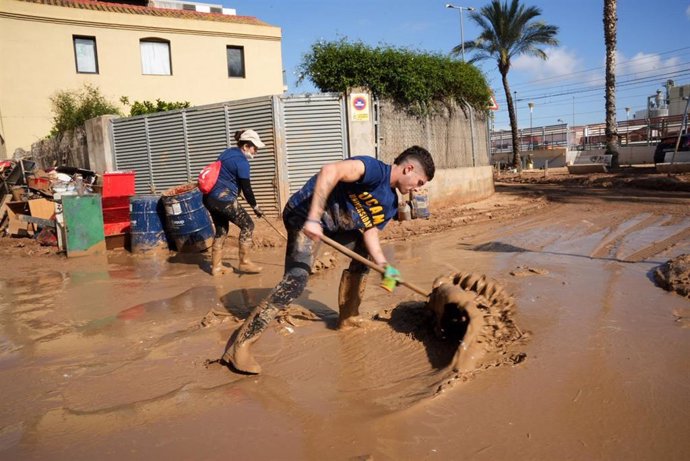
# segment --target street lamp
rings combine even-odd
[[[534,106],[534,102],[528,102],[528,106],[530,111],[530,150],[533,150],[533,143],[532,124],[532,115]]]
[[[448,3],[444,7],[451,9],[456,9],[460,11],[460,20],[461,42],[461,49],[462,61],[465,62],[464,45],[463,19],[463,10],[472,11],[476,9],[473,7],[469,7],[459,6]]]

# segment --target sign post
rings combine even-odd
[[[365,121],[365,122],[370,120],[369,109],[370,102],[369,94],[365,93],[350,93],[351,121]]]

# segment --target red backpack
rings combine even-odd
[[[198,186],[203,194],[208,194],[212,190],[216,183],[220,172],[221,166],[221,162],[222,161],[218,160],[211,163],[202,169],[198,176]]]

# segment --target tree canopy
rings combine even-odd
[[[513,153],[513,164],[520,169],[520,159],[517,120],[513,101],[507,76],[511,66],[512,58],[522,55],[529,55],[544,59],[548,57],[542,46],[557,46],[559,42],[556,37],[558,30],[557,26],[549,25],[537,19],[541,14],[541,10],[537,7],[522,5],[519,0],[512,0],[510,4],[506,1],[492,0],[491,3],[470,14],[470,19],[478,25],[481,31],[477,39],[464,42],[464,48],[473,53],[471,62],[486,59],[495,59],[501,76],[507,102],[512,135]],[[461,53],[463,43],[454,48],[453,52],[457,54]]]
[[[322,92],[344,92],[353,87],[367,87],[374,96],[391,99],[396,105],[413,113],[422,114],[429,113],[436,104],[466,103],[478,110],[486,110],[491,92],[484,76],[474,65],[462,62],[445,55],[386,46],[371,47],[361,42],[349,42],[345,39],[334,41],[318,42],[312,45],[310,52],[304,56],[300,68],[299,83],[308,78]]]

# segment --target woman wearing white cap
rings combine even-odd
[[[247,202],[252,208],[257,217],[262,217],[263,213],[257,204],[251,187],[249,162],[257,153],[258,149],[265,146],[255,130],[243,130],[235,132],[234,137],[238,146],[227,149],[221,153],[218,159],[222,163],[216,184],[210,192],[204,196],[204,203],[211,215],[215,226],[215,237],[212,249],[212,264],[211,271],[212,275],[218,275],[224,272],[222,264],[222,248],[229,229],[229,221],[240,227],[239,242],[239,271],[246,273],[258,273],[263,269],[250,261],[249,255],[254,227],[254,223],[248,214],[239,204],[237,198],[240,191]]]

